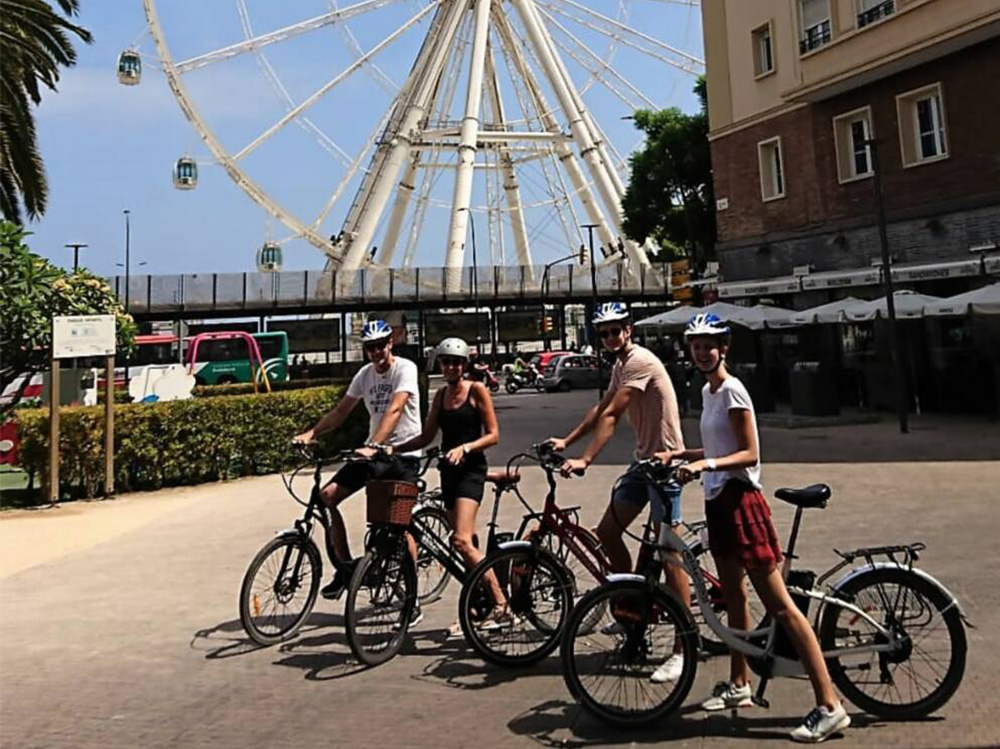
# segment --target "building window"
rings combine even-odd
[[[870,176],[873,172],[870,145],[866,142],[871,139],[873,131],[870,108],[866,107],[840,115],[833,120],[839,182],[845,182]]]
[[[897,110],[899,121],[901,147],[904,166],[912,166],[947,158],[948,154],[945,112],[941,87],[938,83],[897,96]]]
[[[758,143],[758,151],[761,182],[762,200],[767,201],[785,197],[785,181],[780,136]]]
[[[857,26],[859,29],[868,26],[892,15],[895,13],[895,0],[858,0]]]
[[[756,77],[762,77],[774,72],[774,57],[770,21],[754,30],[752,34],[753,41],[754,71]]]
[[[829,7],[828,0],[799,0],[801,28],[800,43],[800,53],[805,54],[830,42],[832,37]]]

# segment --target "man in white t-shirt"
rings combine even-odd
[[[369,415],[370,426],[367,444],[356,451],[361,457],[374,458],[382,446],[401,444],[421,434],[417,366],[412,362],[392,354],[392,329],[383,320],[374,320],[365,324],[362,333],[363,348],[370,361],[358,371],[340,402],[311,429],[295,437],[297,442],[310,442],[321,434],[337,429],[347,418],[359,401],[363,401]],[[419,464],[419,451],[366,462],[352,462],[343,466],[323,489],[321,496],[331,511],[331,534],[334,548],[336,571],[332,582],[320,591],[325,598],[336,599],[343,593],[351,574],[351,555],[345,526],[338,505],[374,478],[386,480],[416,481]]]

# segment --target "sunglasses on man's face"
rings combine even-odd
[[[449,356],[443,356],[439,359],[442,366],[456,367],[464,365],[464,359],[459,357]]]
[[[369,353],[381,350],[387,346],[389,339],[387,338],[382,340],[364,343],[363,346],[364,351]]]
[[[620,336],[623,330],[621,327],[612,327],[610,328],[606,328],[600,331],[600,337],[603,339],[616,338]]]

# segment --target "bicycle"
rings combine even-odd
[[[842,560],[817,577],[813,571],[791,569],[803,510],[826,507],[832,492],[823,484],[797,489],[779,489],[774,496],[797,507],[782,572],[794,601],[808,618],[812,600],[819,604],[811,621],[834,683],[848,700],[867,712],[886,719],[911,719],[925,716],[945,705],[957,689],[964,674],[967,645],[964,625],[970,625],[956,598],[937,580],[915,565],[925,545],[918,543],[863,548],[837,553]],[[694,681],[697,665],[697,625],[672,591],[660,584],[655,576],[611,575],[605,584],[589,593],[574,607],[560,646],[566,684],[575,698],[591,713],[605,721],[621,725],[648,724],[680,708]],[[658,548],[676,551],[695,584],[699,609],[710,629],[729,649],[746,654],[751,668],[760,678],[754,703],[768,707],[764,694],[769,678],[805,674],[788,637],[769,616],[750,632],[723,626],[710,603],[707,589],[690,546],[672,534],[661,534]],[[675,651],[679,642],[685,660],[678,680],[657,685],[650,681],[651,672]],[[585,631],[580,626],[597,607],[618,627]],[[852,569],[828,586],[827,581],[848,566]],[[931,661],[940,652],[943,662]],[[916,674],[925,665],[930,673]],[[605,676],[618,682],[607,685]]]
[[[365,554],[352,574],[345,606],[345,620],[348,642],[356,657],[363,663],[373,666],[386,662],[397,654],[408,631],[414,584],[421,603],[437,600],[452,578],[464,582],[469,575],[468,564],[449,542],[451,531],[439,492],[425,494],[424,507],[408,515],[404,506],[397,510],[392,506],[411,501],[407,496],[372,499],[369,494],[368,517],[369,527],[365,542]],[[494,488],[493,506],[488,526],[485,552],[488,557],[502,550],[514,537],[513,533],[498,531],[498,513],[502,495],[513,490],[520,478],[515,472],[488,472],[486,479]],[[469,602],[470,620],[476,625],[485,619],[495,606],[491,594],[485,588]],[[407,532],[417,545],[416,566],[412,566],[406,540]],[[441,455],[438,447],[426,451],[427,465]]]
[[[610,573],[610,564],[595,533],[579,523],[579,506],[561,508],[556,502],[556,476],[565,458],[543,442],[513,457],[508,464],[508,472],[515,463],[519,466],[526,461],[536,462],[545,471],[548,487],[542,512],[534,511],[515,486],[513,490],[527,510],[516,535],[522,544],[508,544],[504,547],[508,554],[503,557],[486,557],[462,590],[471,599],[484,576],[490,572],[517,582],[507,570],[516,560],[529,554],[528,544],[533,543],[549,551],[563,566],[567,575],[572,607],[586,592],[606,582]],[[463,617],[464,599],[460,597],[459,612],[464,634],[472,647],[485,660],[499,665],[512,666],[529,665],[549,655],[558,645],[562,620],[550,623],[540,618],[545,625],[530,638],[523,634],[520,641],[512,643],[508,632],[484,632],[472,626],[472,617]],[[711,571],[703,569],[704,582],[711,592],[712,607],[717,611],[725,610],[721,584]],[[710,656],[728,652],[723,642],[705,639],[703,650]],[[651,523],[647,521],[640,541],[645,549],[651,546],[653,530]],[[692,553],[698,557],[708,552],[707,544],[698,540],[692,544]],[[649,460],[633,465],[618,481],[625,481],[633,471],[645,471]],[[584,627],[593,628],[603,612],[595,610]],[[697,536],[704,526],[704,522],[687,526],[689,534]],[[637,569],[643,568],[648,563],[640,552]],[[534,647],[528,648],[525,642],[534,642]],[[517,652],[508,652],[515,644]],[[535,522],[537,527],[528,529]]]
[[[318,523],[324,530],[324,550],[332,566],[336,566],[331,531],[330,511],[321,498],[323,468],[357,459],[352,450],[341,451],[326,459],[317,459],[309,445],[295,445],[303,459],[302,463],[281,476],[284,486],[293,499],[305,508],[303,516],[295,521],[292,528],[280,532],[259,550],[250,563],[241,584],[239,606],[241,622],[248,636],[261,646],[270,646],[289,639],[295,635],[309,616],[316,602],[323,571],[322,554],[312,536],[314,525]],[[298,496],[293,488],[294,479],[307,468],[313,469],[313,482],[308,502]],[[429,523],[447,523],[447,517],[429,501],[428,506],[417,511]]]

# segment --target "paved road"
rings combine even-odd
[[[4,747],[302,747],[441,746],[502,747],[671,744],[680,747],[747,747],[761,743],[783,747],[787,733],[810,706],[804,682],[776,681],[769,692],[772,710],[748,710],[737,720],[700,714],[692,705],[727,669],[722,658],[702,663],[689,705],[678,717],[644,733],[613,731],[594,722],[576,707],[563,685],[556,658],[525,672],[486,667],[445,631],[454,618],[455,584],[412,636],[404,655],[378,669],[362,670],[352,660],[344,640],[340,605],[321,602],[301,636],[279,648],[255,649],[244,639],[236,613],[237,588],[250,557],[273,532],[287,525],[295,512],[274,476],[48,510],[0,515],[0,743]],[[929,545],[921,563],[956,592],[977,628],[969,631],[970,655],[965,682],[956,697],[936,717],[919,723],[888,723],[854,712],[855,726],[836,747],[982,747],[999,745],[997,673],[1000,669],[1000,592],[997,588],[996,506],[1000,496],[1000,461],[973,460],[996,426],[925,422],[903,449],[889,424],[763,435],[764,450],[789,456],[764,468],[767,487],[827,479],[836,494],[829,508],[806,516],[802,565],[819,566],[833,562],[829,548],[893,541],[923,540]],[[591,396],[573,393],[562,400],[526,395],[499,400],[506,453],[537,435],[565,430]],[[584,520],[596,521],[610,486],[629,454],[628,439],[620,438],[608,450],[609,464],[595,466],[586,479],[563,486],[564,501],[584,504]],[[902,461],[908,451],[921,455],[940,454],[946,442],[955,459],[940,462]],[[360,540],[362,503],[354,502],[347,516],[355,541]],[[857,456],[859,443],[870,445],[866,462],[838,462],[839,455]],[[777,527],[787,531],[791,513],[775,502]],[[685,499],[688,516],[701,515],[694,490]],[[537,497],[542,478],[536,472],[525,480],[530,494]],[[511,505],[502,516],[511,523],[516,514]]]

